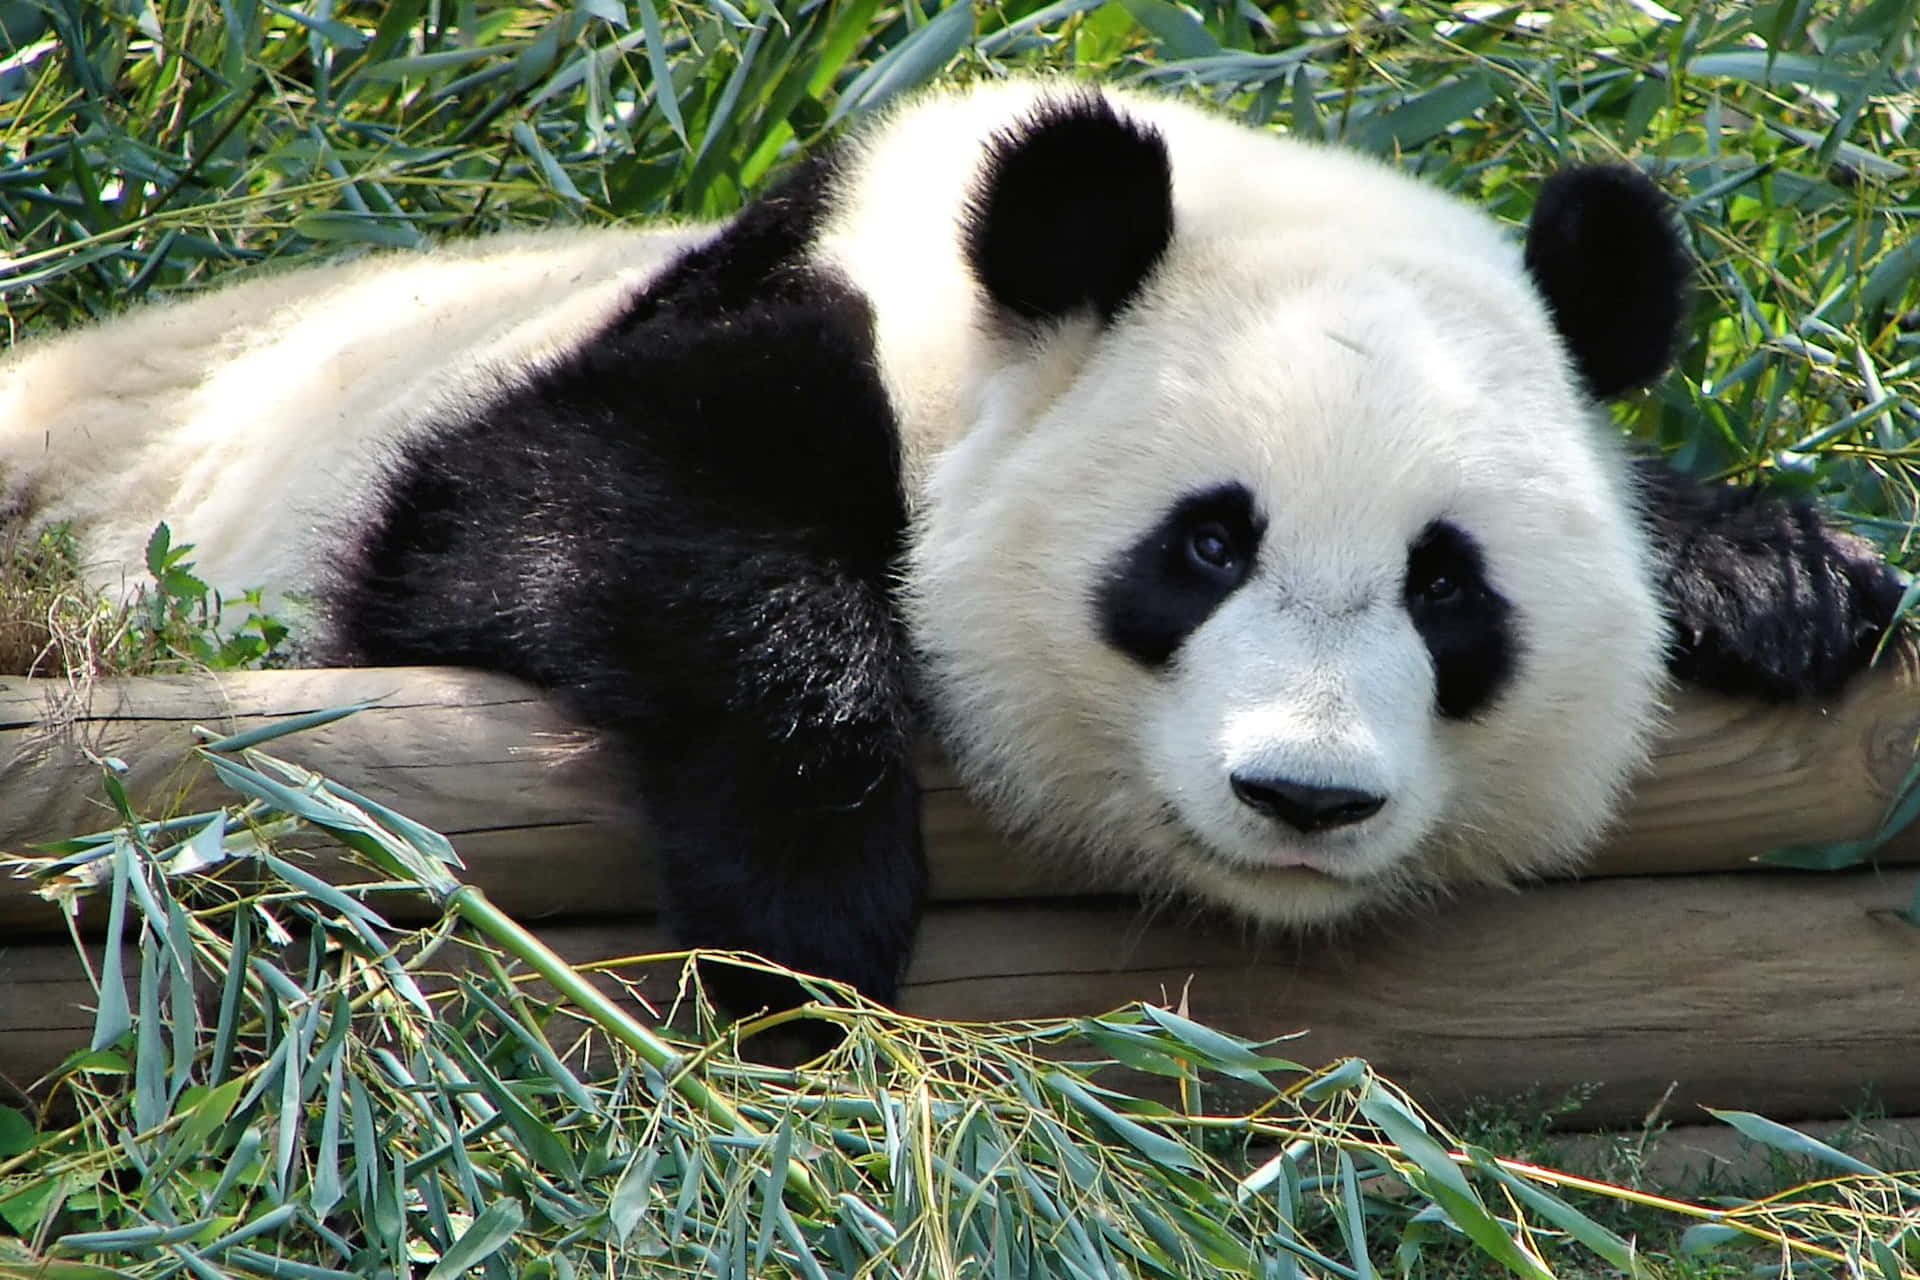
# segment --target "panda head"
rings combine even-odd
[[[1270,922],[1304,924],[1437,884],[1501,879],[1561,863],[1596,837],[1644,755],[1662,684],[1664,632],[1651,562],[1620,451],[1608,440],[1594,400],[1652,380],[1670,358],[1686,265],[1657,191],[1626,170],[1562,174],[1543,191],[1524,253],[1482,214],[1372,161],[1243,129],[1167,102],[1051,92],[985,141],[960,233],[978,304],[977,411],[964,434],[933,461],[920,507],[908,606],[937,721],[964,775],[1016,827],[1077,846],[1146,887],[1186,892]]]

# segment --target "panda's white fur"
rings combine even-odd
[[[1084,88],[1017,81],[921,98],[889,113],[841,153],[805,253],[872,308],[873,355],[896,421],[909,530],[898,596],[934,725],[975,793],[1009,826],[1076,849],[1149,890],[1180,889],[1262,921],[1303,924],[1448,882],[1498,880],[1567,863],[1604,828],[1645,753],[1662,694],[1668,635],[1641,494],[1510,234],[1480,212],[1372,160],[1252,130],[1163,98],[1108,92],[1124,118],[1158,135],[1171,167],[1172,235],[1128,305],[1012,324],[970,260],[964,228],[981,216],[983,171],[1043,106],[1080,101]],[[24,348],[0,365],[0,459],[11,507],[74,522],[109,582],[137,563],[148,531],[164,517],[214,586],[310,593],[376,506],[383,470],[414,443],[468,419],[591,341],[689,246],[713,242],[715,227],[509,235],[260,278]],[[1172,499],[1224,483],[1245,487],[1267,524],[1250,576],[1182,640],[1176,659],[1152,671],[1102,637],[1095,595]],[[1436,666],[1402,599],[1411,543],[1438,520],[1467,529],[1512,612],[1516,654],[1500,694],[1468,716],[1436,712]],[[1374,817],[1304,835],[1237,800],[1230,779],[1243,772],[1386,798]]]

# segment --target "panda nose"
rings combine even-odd
[[[1245,804],[1267,816],[1278,819],[1302,833],[1312,833],[1355,824],[1369,818],[1384,806],[1385,797],[1347,788],[1309,785],[1283,779],[1236,773],[1230,779],[1233,793]]]

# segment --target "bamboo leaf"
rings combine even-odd
[[[1073,1104],[1075,1108],[1113,1135],[1157,1163],[1170,1168],[1191,1170],[1196,1167],[1192,1155],[1184,1146],[1122,1115],[1095,1098],[1082,1083],[1061,1072],[1053,1072],[1044,1077],[1046,1084]]]
[[[1455,78],[1408,98],[1395,107],[1350,124],[1345,133],[1346,142],[1358,149],[1380,153],[1412,150],[1434,138],[1458,122],[1481,110],[1494,100],[1495,92],[1485,76],[1475,73]]]
[[[233,754],[277,738],[333,723],[377,705],[377,701],[364,701],[348,705],[324,709],[293,716],[278,717],[261,725],[205,743],[203,749],[213,753]]]
[[[342,993],[337,996],[331,1022],[342,1029],[337,1039],[331,1031],[321,1054],[326,1073],[326,1093],[319,1119],[320,1132],[310,1177],[309,1204],[313,1214],[323,1221],[345,1194],[341,1169],[341,1141],[346,1119],[344,1102],[346,1057],[344,1028],[352,1016]]]
[[[1358,1103],[1361,1114],[1378,1126],[1422,1174],[1422,1187],[1445,1212],[1449,1220],[1490,1256],[1517,1275],[1552,1280],[1551,1274],[1539,1260],[1526,1252],[1487,1208],[1449,1152],[1428,1134],[1424,1125],[1395,1098],[1373,1083]]]
[[[357,29],[341,21],[309,15],[296,8],[281,5],[272,0],[259,0],[263,7],[297,23],[319,36],[328,44],[347,51],[358,50],[366,41],[366,36]]]
[[[1795,1129],[1747,1111],[1708,1108],[1709,1113],[1733,1127],[1745,1137],[1788,1154],[1836,1167],[1851,1173],[1880,1177],[1880,1171],[1868,1164]]]
[[[113,875],[107,930],[101,954],[101,969],[98,987],[98,1001],[90,1048],[95,1051],[103,1050],[118,1042],[133,1026],[122,967],[129,879],[134,875],[132,844],[123,836],[116,836],[113,845],[112,859]]]
[[[652,84],[654,102],[683,146],[689,145],[687,132],[681,112],[673,77],[672,66],[668,59],[661,21],[654,0],[634,0],[639,8]]]
[[[967,45],[973,34],[974,16],[970,3],[951,4],[918,29],[890,49],[846,87],[826,123],[829,128],[852,110],[870,113],[896,96],[926,83]]]
[[[135,1129],[143,1133],[156,1129],[164,1117],[167,1094],[166,1081],[168,1066],[166,1030],[161,1019],[161,951],[154,928],[142,930],[138,1000],[139,1015],[134,1028],[134,1089],[132,1115]]]
[[[615,1188],[609,1200],[607,1211],[617,1242],[624,1244],[635,1228],[654,1197],[654,1174],[660,1163],[661,1151],[657,1146],[646,1146],[637,1151]]]
[[[1221,53],[1219,45],[1192,11],[1169,0],[1123,0],[1124,6],[1137,22],[1153,36],[1162,57],[1180,59],[1206,58]]]
[[[571,1182],[579,1180],[580,1174],[572,1153],[553,1128],[539,1118],[490,1070],[476,1056],[461,1038],[442,1033],[442,1041],[460,1061],[465,1070],[525,1146],[527,1153],[544,1168]]]
[[[790,1113],[783,1116],[772,1138],[772,1154],[762,1175],[758,1178],[760,1225],[755,1242],[752,1273],[758,1275],[764,1272],[779,1224],[779,1210],[785,1181],[785,1171],[792,1154],[794,1135],[793,1118]]]
[[[535,163],[549,185],[557,192],[576,205],[581,205],[587,202],[564,168],[550,153],[531,127],[523,121],[512,126],[512,136]]]
[[[500,1251],[522,1227],[526,1217],[519,1202],[502,1198],[489,1205],[427,1274],[426,1280],[454,1280]]]
[[[1631,1277],[1639,1277],[1646,1274],[1632,1243],[1545,1190],[1498,1167],[1489,1153],[1469,1148],[1475,1167],[1498,1180],[1511,1192],[1554,1226],[1568,1233],[1610,1264]]]
[[[1352,1158],[1344,1148],[1337,1153],[1337,1176],[1340,1197],[1338,1223],[1351,1265],[1351,1273],[1355,1280],[1375,1280],[1376,1274],[1367,1252],[1365,1224],[1365,1211]]]
[[[1856,314],[1867,316],[1893,303],[1909,290],[1920,276],[1920,234],[1916,234],[1881,257],[1860,284],[1855,300]]]
[[[1709,1252],[1729,1244],[1749,1240],[1753,1238],[1739,1228],[1719,1223],[1708,1222],[1693,1225],[1683,1232],[1680,1243],[1680,1250],[1683,1254],[1694,1255]]]
[[[1257,1053],[1253,1044],[1227,1035],[1159,1006],[1144,1003],[1140,1010],[1146,1018],[1167,1031],[1181,1044],[1195,1051],[1199,1056],[1199,1065],[1218,1070],[1250,1083],[1266,1084],[1265,1071],[1302,1071],[1302,1067],[1291,1061]]]
[[[0,1161],[33,1148],[35,1135],[34,1124],[20,1111],[14,1107],[0,1106]]]
[[[409,223],[380,217],[371,213],[348,210],[317,210],[295,217],[291,228],[298,234],[321,242],[352,242],[392,248],[416,248],[420,242],[420,234]]]

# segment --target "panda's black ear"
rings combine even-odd
[[[1155,129],[1127,118],[1096,92],[1078,92],[1045,102],[1014,126],[995,135],[964,215],[965,254],[974,276],[1002,309],[1023,321],[1046,321],[1089,307],[1108,321],[1132,299],[1169,244],[1173,230],[1171,167],[1164,141]]]
[[[1674,356],[1692,267],[1664,194],[1633,167],[1611,165],[1578,167],[1555,173],[1540,191],[1526,240],[1525,263],[1588,390],[1602,400],[1650,383],[1666,370]]]

